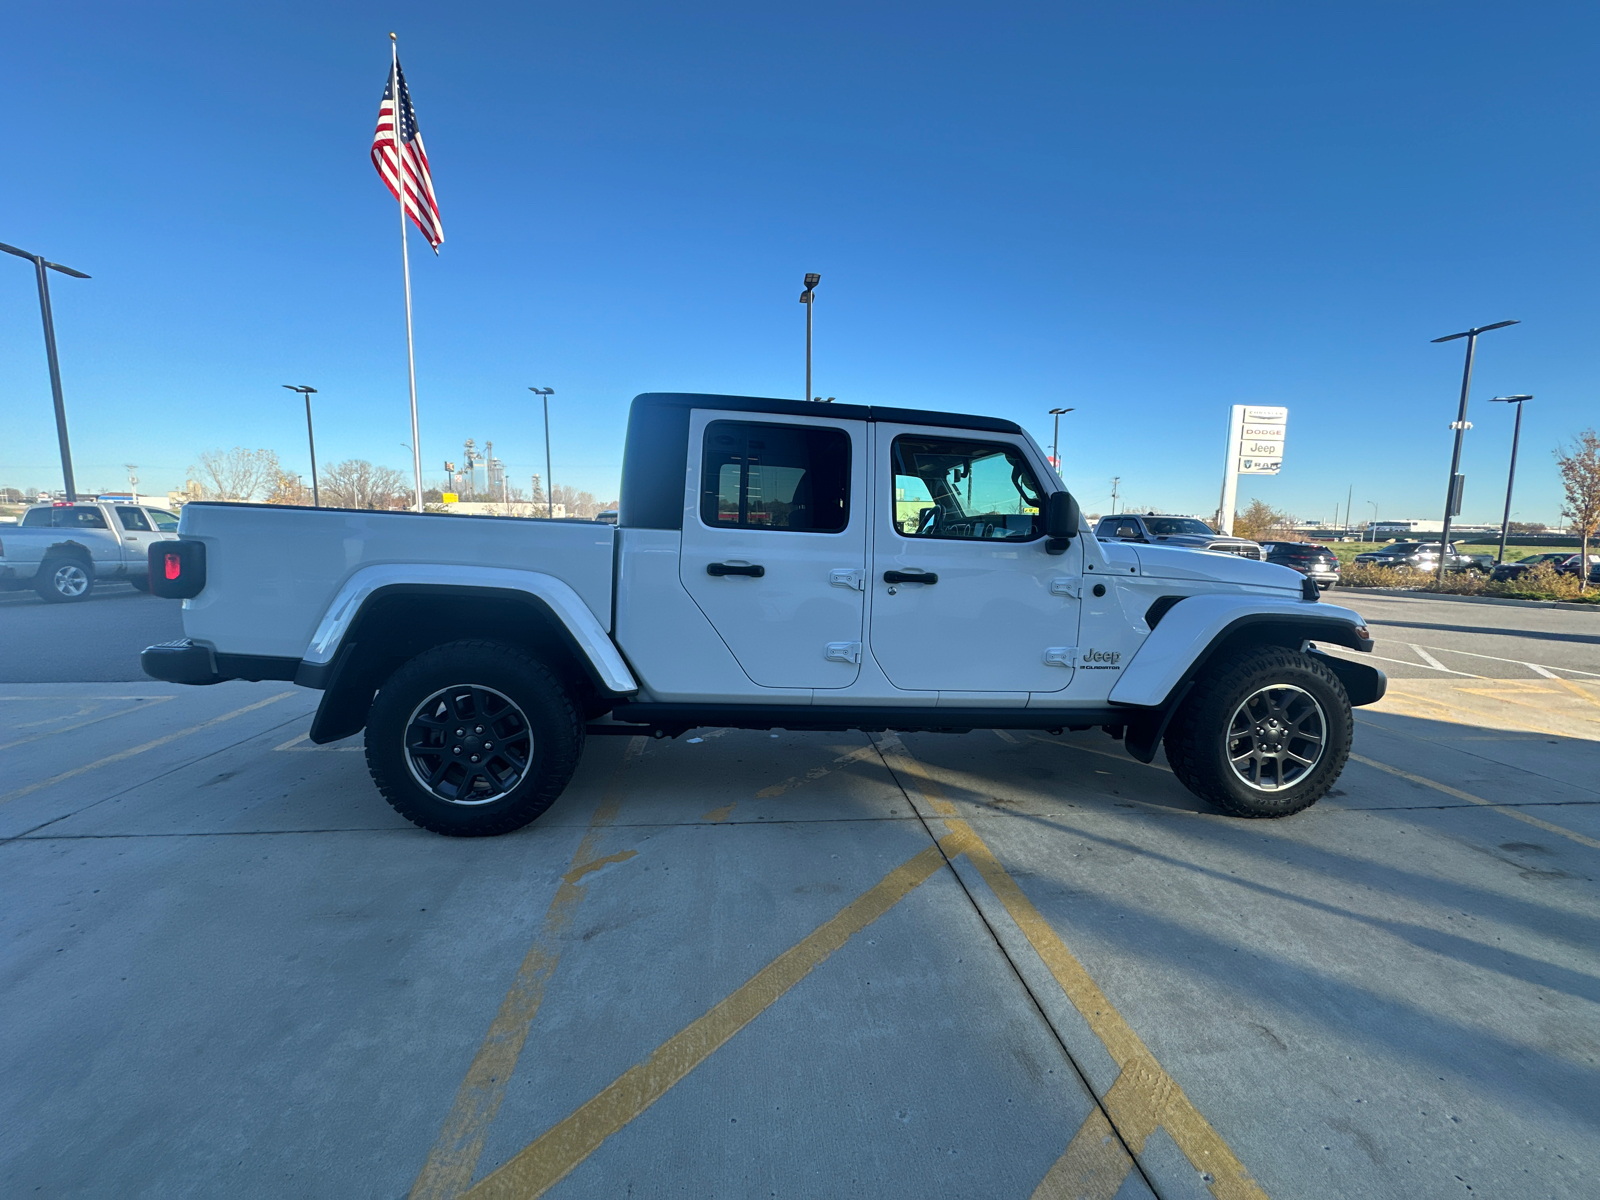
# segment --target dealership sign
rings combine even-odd
[[[1244,474],[1278,474],[1282,463],[1288,413],[1287,408],[1234,405],[1231,443],[1237,446],[1233,456],[1236,462],[1235,471]]]
[[[1260,475],[1277,475],[1281,469],[1285,445],[1288,408],[1247,405],[1234,405],[1231,410],[1222,496],[1217,521],[1222,532],[1231,533],[1237,490],[1237,476],[1241,474]]]

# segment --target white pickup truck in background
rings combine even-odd
[[[180,518],[166,510],[129,502],[81,501],[36,504],[28,508],[17,525],[0,527],[0,590],[35,589],[47,602],[85,601],[97,582],[121,579],[144,591],[148,586],[148,551],[151,543],[177,533]]]
[[[629,420],[618,525],[232,504],[186,504],[178,538],[150,548],[152,590],[184,601],[185,640],[146,649],[142,663],[153,678],[201,684],[231,679],[287,679],[325,692],[309,736],[321,744],[365,730],[368,768],[396,810],[431,831],[464,836],[506,833],[538,817],[566,787],[588,735],[675,736],[696,726],[965,732],[976,727],[1057,731],[1102,726],[1146,763],[1162,744],[1175,773],[1194,793],[1239,816],[1281,816],[1307,807],[1330,789],[1349,755],[1353,705],[1380,699],[1386,680],[1374,667],[1317,651],[1315,641],[1368,651],[1373,643],[1358,613],[1320,602],[1315,584],[1282,566],[1196,549],[1097,540],[1036,443],[1012,421],[935,412],[664,392],[637,397]]]

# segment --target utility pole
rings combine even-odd
[[[804,277],[804,288],[798,301],[806,306],[806,378],[804,399],[808,401],[812,400],[812,354],[813,330],[814,289],[820,282],[820,273],[807,273]]]
[[[1471,427],[1466,418],[1476,339],[1481,333],[1521,323],[1516,320],[1508,320],[1433,339],[1435,344],[1463,338],[1467,339],[1464,367],[1457,420],[1450,425],[1455,432],[1450,474],[1441,537],[1439,564],[1436,579],[1442,586],[1448,560],[1447,549],[1450,539],[1452,517],[1460,514],[1465,479],[1459,473],[1464,432]]]
[[[77,494],[71,458],[52,311],[48,287],[47,268],[76,278],[89,279],[88,275],[69,267],[46,260],[42,257],[0,242],[0,250],[31,261],[35,265],[49,372],[53,398],[66,497],[69,502],[76,502]]]
[[[1116,515],[1118,499],[1118,490],[1120,482],[1120,477],[1114,477],[1112,481],[1112,494],[1111,515]]]
[[[1351,507],[1353,496],[1353,482],[1349,487],[1345,509],[1345,522],[1343,532],[1347,536],[1349,532]]]

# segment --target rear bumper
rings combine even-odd
[[[235,679],[255,681],[266,680],[294,680],[301,659],[266,656],[218,654],[213,648],[186,639],[149,646],[141,653],[141,668],[152,678],[169,682],[193,685],[208,685]]]

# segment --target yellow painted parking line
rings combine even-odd
[[[187,728],[66,771],[51,777],[0,796],[0,804],[4,804],[32,793],[94,770],[133,757],[274,703],[296,693],[282,692],[246,706],[212,718]]]
[[[773,798],[802,785],[823,777],[845,766],[858,761],[869,760],[876,757],[876,750],[869,745],[838,756],[829,765],[813,769],[800,776],[792,776],[780,783],[764,788],[756,793],[756,799]]]
[[[945,864],[946,857],[961,853],[961,836],[950,835],[943,846],[932,844],[895,869],[796,945],[783,952],[722,1001],[657,1048],[648,1059],[625,1072],[603,1090],[464,1194],[473,1200],[530,1200],[543,1194],[573,1170],[609,1138],[650,1107],[709,1056],[795,986],[851,938],[877,920]]]
[[[561,940],[587,890],[578,882],[591,871],[633,855],[634,850],[597,859],[594,855],[602,832],[615,821],[622,798],[622,784],[630,764],[643,753],[647,739],[633,736],[630,740],[546,913],[540,932],[528,951],[464,1079],[438,1137],[409,1195],[415,1200],[451,1200],[471,1184],[489,1127],[495,1116],[560,957]]]
[[[1361,764],[1456,798],[1484,807],[1595,849],[1600,849],[1600,841],[1525,813],[1512,806],[1496,803],[1434,780],[1352,753],[1350,759]]]
[[[1091,1111],[1063,1154],[1050,1169],[1032,1194],[1032,1200],[1113,1200],[1134,1166],[1102,1109],[1096,1106]]]
[[[134,712],[143,711],[142,707],[137,706],[102,714],[74,724],[44,730],[0,745],[0,750],[7,750],[26,743],[62,733],[74,731],[96,723]],[[153,705],[163,703],[176,698],[171,696],[161,696],[145,698],[122,698],[136,701],[138,705]]]
[[[1172,1079],[988,847],[945,796],[940,785],[897,739],[884,738],[880,743],[887,764],[898,773],[912,778],[926,803],[951,832],[965,838],[964,851],[1072,1003],[1121,1069],[1117,1080],[1102,1102],[1112,1125],[1134,1155],[1141,1151],[1147,1136],[1163,1127],[1196,1170],[1209,1177],[1208,1188],[1218,1200],[1265,1200],[1266,1195],[1225,1142]],[[1076,1167],[1070,1162],[1062,1171],[1069,1176]]]

